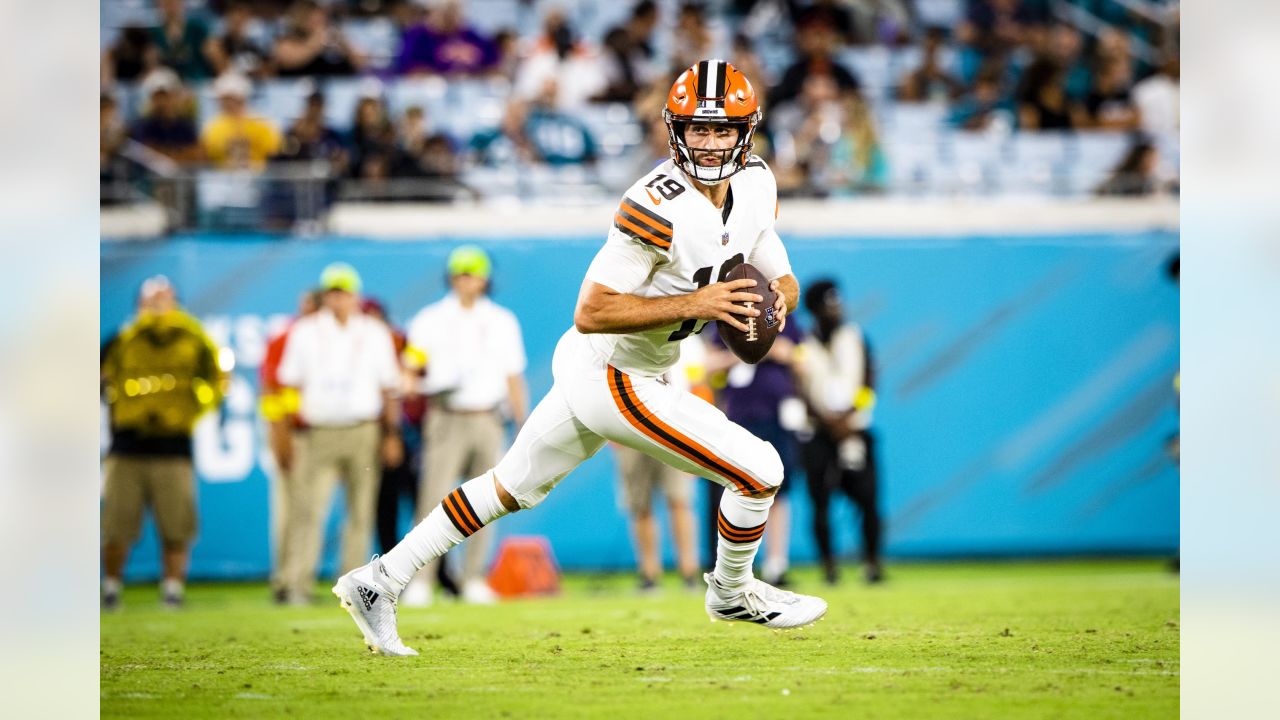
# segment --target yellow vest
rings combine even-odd
[[[163,314],[143,313],[112,341],[102,359],[101,371],[104,396],[109,405],[113,428],[158,436],[189,435],[199,417],[219,403],[223,393],[224,378],[218,364],[218,350],[195,319],[186,313],[175,310]]]

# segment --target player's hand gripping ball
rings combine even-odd
[[[742,302],[738,304],[760,310],[761,314],[753,317],[739,316],[741,320],[749,329],[744,332],[723,321],[717,321],[717,328],[722,339],[735,356],[746,363],[755,364],[765,357],[782,327],[782,319],[774,309],[778,294],[769,288],[770,283],[757,268],[748,263],[742,263],[733,268],[725,278],[725,282],[742,279],[754,279],[757,286],[743,290],[762,296],[763,300],[759,303]]]

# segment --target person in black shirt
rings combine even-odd
[[[248,35],[248,24],[252,17],[250,4],[243,2],[231,2],[224,16],[224,34],[208,40],[206,53],[218,76],[229,70],[238,72],[255,79],[260,79],[269,74],[272,65],[265,51]]]
[[[816,21],[798,28],[796,34],[799,58],[784,73],[782,80],[768,94],[775,107],[791,102],[799,96],[806,80],[812,75],[828,75],[832,77],[842,94],[848,92],[857,93],[860,89],[859,79],[848,69],[837,62],[833,57],[837,36],[831,27],[823,22]]]
[[[337,76],[355,74],[366,65],[364,57],[350,45],[340,31],[332,25],[326,8],[317,4],[314,0],[298,0],[289,10],[284,32],[276,42],[274,56],[279,76]]]
[[[197,129],[191,116],[180,111],[182,87],[176,75],[165,67],[152,72],[143,83],[143,88],[149,95],[146,112],[132,124],[129,134],[132,139],[180,163],[197,161],[200,157]]]
[[[1068,130],[1088,126],[1088,120],[1083,108],[1071,101],[1066,92],[1066,75],[1062,67],[1050,59],[1042,57],[1032,62],[1024,73],[1018,93],[1018,116],[1020,127],[1025,130]]]

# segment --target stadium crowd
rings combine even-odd
[[[103,203],[187,193],[179,179],[215,171],[288,179],[290,166],[322,180],[325,199],[450,201],[495,192],[490,170],[533,165],[584,174],[613,194],[622,188],[610,181],[667,155],[660,110],[674,73],[707,56],[726,57],[754,81],[767,112],[754,150],[772,164],[783,194],[822,197],[946,187],[949,164],[971,188],[996,192],[1026,184],[1016,174],[988,175],[1027,163],[1029,149],[1008,150],[1008,138],[1024,134],[1053,138],[1034,159],[1045,161],[1051,195],[1088,192],[1134,196],[1176,190],[1178,107],[1178,18],[1176,2],[1119,0],[758,0],[604,3],[485,2],[377,0],[266,2],[157,0],[154,8],[104,17],[100,165]],[[975,147],[984,154],[972,170],[963,161]],[[1091,170],[1080,182],[1067,177],[1076,164]]]

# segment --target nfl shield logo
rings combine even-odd
[[[729,241],[730,236],[727,231],[722,234],[721,240],[722,246],[726,245]]]

